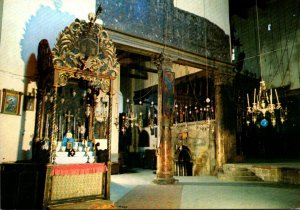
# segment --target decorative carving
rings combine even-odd
[[[100,79],[100,89],[105,93],[109,92],[110,90],[110,80],[106,79]]]
[[[64,73],[60,73],[59,76],[59,85],[61,86],[65,86],[66,85],[68,81],[68,76],[69,78],[68,74],[63,72]]]
[[[56,44],[52,51],[53,59],[53,63],[55,67],[62,67],[74,69],[79,72],[85,72],[96,73],[98,77],[109,77],[114,78],[117,76],[117,72],[116,68],[118,63],[116,56],[116,50],[106,31],[102,27],[102,26],[96,23],[92,19],[89,15],[90,23],[83,20],[76,19],[70,26],[65,28],[58,36]],[[65,76],[75,77],[79,75],[63,75],[65,80]]]
[[[167,71],[172,71],[172,68],[173,62],[175,59],[170,56],[165,54],[165,53],[162,52],[162,53],[158,55],[158,56],[154,58],[154,61],[153,61],[156,66],[159,72],[160,71],[162,70]]]

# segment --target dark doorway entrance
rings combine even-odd
[[[182,148],[177,148],[179,149],[175,152],[178,154],[178,158],[176,162],[175,175],[178,176],[192,176],[192,169],[193,165],[189,149],[185,146],[180,147]]]

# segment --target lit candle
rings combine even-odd
[[[248,107],[250,107],[249,96],[247,92],[247,101]]]
[[[275,88],[275,92],[277,103],[279,103],[278,94],[277,95],[277,90]]]

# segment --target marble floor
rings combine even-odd
[[[222,181],[213,176],[186,177],[179,177],[175,176],[174,178],[178,180],[178,184],[183,186],[181,193],[181,199],[180,208],[183,209],[296,209],[300,209],[300,185],[293,185],[263,182],[242,182]],[[134,169],[127,173],[121,174],[116,174],[111,176],[111,195],[110,200],[115,203],[138,185],[156,185],[152,182],[155,178],[154,170]],[[121,206],[122,209],[130,209],[130,206]]]

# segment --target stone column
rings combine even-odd
[[[172,141],[171,129],[172,121],[172,114],[174,103],[174,86],[175,76],[173,71],[172,73],[172,63],[171,58],[163,54],[159,54],[161,55],[156,59],[155,63],[158,69],[158,136],[157,159],[157,166],[156,177],[153,182],[157,184],[172,184],[178,181],[173,178]]]
[[[233,73],[228,72],[224,72],[220,69],[214,76],[215,98],[215,128],[216,150],[216,170],[220,170],[224,163],[232,162],[235,158],[236,154],[236,105],[234,100],[233,87],[232,82],[234,77]]]

